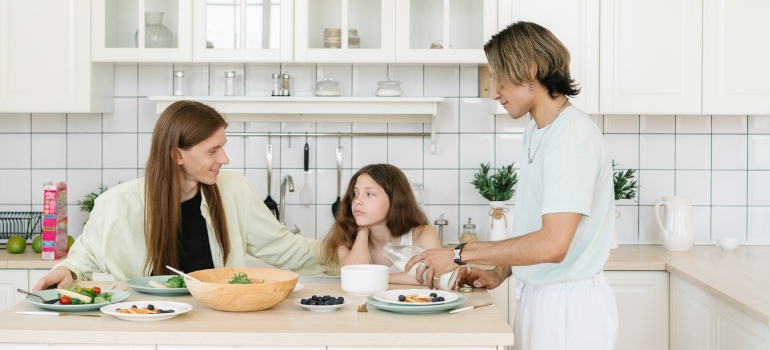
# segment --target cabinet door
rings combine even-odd
[[[472,1],[462,0],[397,0],[396,11],[396,62],[433,63],[487,63],[483,48],[484,43],[497,31],[497,0]]]
[[[670,342],[671,350],[714,350],[713,336],[714,312],[713,298],[707,293],[677,277],[672,275],[670,279]]]
[[[89,22],[89,5],[87,1],[77,0],[0,0],[0,112],[85,112],[111,112],[113,107],[112,64],[92,64],[90,59]]]
[[[191,27],[192,13],[190,0],[92,0],[91,22],[92,26],[92,60],[96,62],[182,62],[191,60]]]
[[[599,0],[513,0],[512,13],[512,21],[525,21],[537,23],[548,29],[566,46],[570,53],[570,72],[574,80],[581,88],[580,94],[570,100],[576,107],[590,114],[597,114],[599,110]],[[497,103],[496,107],[503,110],[499,114],[508,113]]]
[[[701,0],[601,0],[600,35],[600,112],[622,114],[701,114],[701,89],[702,7]]]
[[[236,0],[230,1],[198,0],[193,3],[193,61],[216,62],[252,62],[257,61],[288,62],[292,60],[293,44],[292,35],[293,13],[292,0]]]
[[[294,62],[393,62],[395,57],[395,0],[295,0],[295,51]]]
[[[728,304],[715,299],[716,311],[716,322],[715,326],[716,342],[716,349],[723,350],[731,350],[735,349],[748,350],[753,350],[766,349],[770,348],[770,329],[767,325],[760,322],[737,310]]]
[[[668,324],[669,286],[668,273],[664,271],[604,271],[605,277],[614,292],[618,310],[618,336],[615,348],[627,350],[663,350],[668,349]]]
[[[770,78],[770,45],[760,44],[757,40],[763,41],[770,36],[770,25],[767,20],[767,15],[770,11],[770,0],[750,1],[704,0],[703,45],[703,114],[770,114],[770,87],[767,83]]]
[[[7,269],[2,269],[0,272],[0,311],[4,310],[16,304],[24,299],[24,295],[17,292],[17,289],[24,289],[28,288],[27,270]]]
[[[32,270],[28,270],[28,291],[31,291],[32,289],[43,276],[47,275],[50,271],[50,269],[30,269]]]

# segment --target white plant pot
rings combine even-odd
[[[512,226],[511,219],[511,214],[507,207],[505,201],[490,201],[490,221],[488,241],[497,241],[507,239],[509,230]]]

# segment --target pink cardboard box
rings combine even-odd
[[[44,199],[42,219],[42,260],[55,260],[67,254],[67,230],[68,226],[67,217],[67,186],[65,182],[61,182],[55,185],[51,182],[44,184]]]

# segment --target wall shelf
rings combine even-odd
[[[148,96],[149,100],[156,101],[156,111],[159,115],[171,104],[180,100],[193,100],[209,105],[223,115],[228,121],[239,122],[364,122],[433,123],[437,116],[438,104],[444,101],[444,97],[302,97],[198,96]],[[431,127],[431,153],[435,152],[435,128]]]

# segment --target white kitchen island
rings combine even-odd
[[[150,322],[126,321],[95,311],[86,314],[100,314],[102,317],[43,316],[19,315],[16,311],[41,310],[26,302],[22,302],[0,313],[0,348],[11,350],[74,348],[81,349],[160,349],[167,350],[188,348],[289,349],[357,349],[376,348],[381,350],[390,348],[479,349],[502,349],[514,341],[513,333],[496,307],[485,307],[450,315],[447,311],[431,314],[401,314],[383,311],[370,306],[365,314],[356,311],[365,297],[347,295],[336,283],[307,283],[302,290],[293,292],[288,298],[271,309],[253,312],[226,312],[210,309],[190,296],[162,297],[140,293],[130,289],[130,300],[170,300],[192,304],[193,310],[169,320]],[[350,303],[335,311],[326,313],[312,312],[294,304],[294,299],[326,294],[345,297]],[[482,304],[491,300],[489,293],[478,288],[475,292],[465,294],[469,299],[462,306]],[[81,282],[81,284],[107,286],[110,282]],[[391,285],[389,289],[412,288],[407,286]],[[55,344],[60,346],[49,347],[45,344]]]

